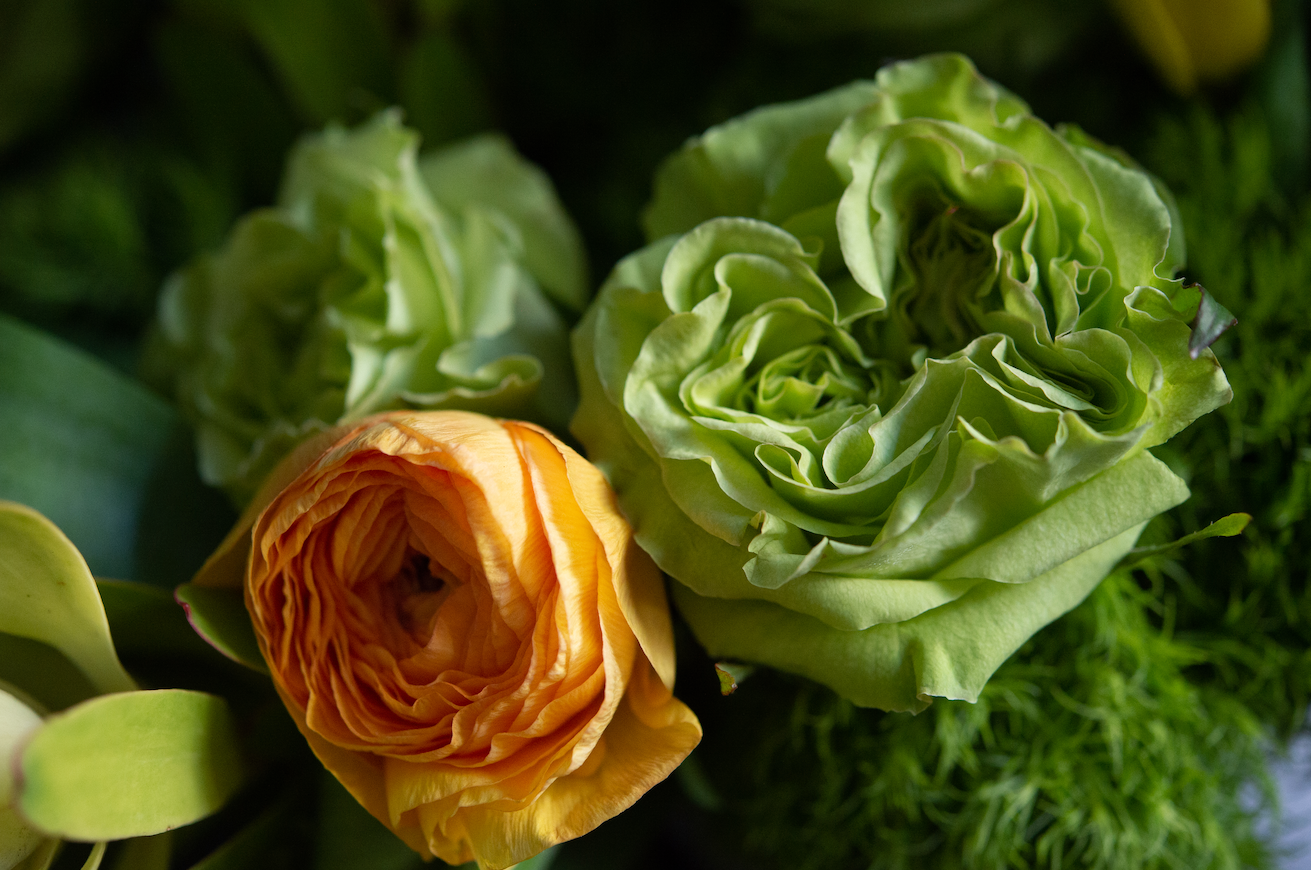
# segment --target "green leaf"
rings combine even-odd
[[[715,787],[701,763],[701,757],[694,751],[676,768],[675,777],[682,789],[683,793],[695,806],[710,812],[721,812],[724,808],[724,799]]]
[[[1165,544],[1137,547],[1130,551],[1117,566],[1117,570],[1133,568],[1149,560],[1165,556],[1171,556],[1183,548],[1198,541],[1215,537],[1231,537],[1241,535],[1253,518],[1245,513],[1233,513],[1219,519],[1202,529]]]
[[[401,840],[366,811],[334,777],[325,771],[322,777],[319,798],[319,825],[314,870],[353,870],[366,866],[374,870],[416,870],[424,865],[422,859]]]
[[[231,503],[221,492],[204,484],[199,477],[193,434],[188,427],[179,424],[173,430],[159,458],[144,494],[137,527],[134,578],[171,591],[180,583],[190,579],[213,551],[236,519]]]
[[[151,835],[197,820],[217,810],[236,790],[245,776],[234,725],[225,700],[203,693],[171,689],[105,695],[49,718],[28,743],[19,760],[22,778],[17,806],[37,826],[66,839],[99,840]]]
[[[0,688],[5,684],[25,694],[42,707],[44,712],[61,710],[101,694],[84,673],[65,655],[50,645],[30,639],[0,632]]]
[[[128,839],[118,845],[110,870],[168,870],[172,847],[172,835],[168,832],[154,836]]]
[[[723,661],[715,663],[714,667],[719,683],[721,694],[727,696],[736,692],[741,681],[745,680],[754,671],[754,667],[748,664],[734,662]]]
[[[193,628],[199,635],[227,657],[262,673],[268,673],[245,605],[242,590],[199,586],[194,583],[186,583],[179,586],[176,592],[177,601],[182,605]]]
[[[145,488],[177,418],[166,404],[134,382],[90,356],[13,319],[0,315],[0,450],[0,497],[26,504],[40,511],[68,535],[96,574],[131,578],[136,573],[135,534]]]
[[[60,851],[61,841],[52,838],[46,841],[34,852],[16,866],[13,870],[46,870],[53,864]]]
[[[31,0],[31,2],[7,2],[0,11],[0,54],[5,60],[0,66],[0,151],[5,149],[48,118],[54,110],[60,107],[71,92],[84,62],[88,35],[79,14],[81,4],[73,0]]]
[[[171,125],[186,131],[197,152],[205,156],[209,164],[221,166],[230,171],[246,196],[266,197],[276,186],[286,152],[298,132],[291,105],[278,93],[271,72],[240,34],[171,16],[160,22],[153,35],[157,74],[173,97],[178,119]],[[234,216],[235,202],[214,202],[215,210],[224,212],[218,236],[205,239],[205,244],[192,247],[183,257],[215,244]]]
[[[513,865],[506,870],[548,870],[554,864],[561,847],[557,845],[531,858]]]
[[[399,96],[409,124],[419,130],[428,146],[441,144],[492,126],[491,105],[487,87],[474,63],[458,42],[446,33],[436,32],[427,34],[414,42],[402,61],[398,73]]]
[[[97,587],[86,565],[72,543],[48,520],[35,511],[22,505],[0,503],[0,606],[0,632],[42,642],[58,650],[81,669],[102,692],[127,691],[136,687],[118,661]]]
[[[1237,323],[1237,318],[1222,305],[1199,284],[1196,288],[1201,294],[1196,314],[1192,322],[1192,331],[1190,335],[1188,347],[1189,354],[1192,359],[1197,359],[1203,350],[1210,346],[1225,332]]]
[[[213,651],[189,624],[184,608],[172,594],[158,587],[131,581],[98,579],[97,584],[117,649],[123,657],[142,656],[209,656]]]
[[[238,832],[217,849],[192,866],[190,870],[242,870],[246,868],[263,866],[268,852],[279,843],[292,823],[292,816],[296,807],[291,795],[281,799]],[[369,862],[368,867],[378,866]]]
[[[41,716],[22,699],[0,689],[0,866],[11,868],[40,850],[47,835],[16,812],[12,804],[14,785],[14,773],[9,762],[16,748],[21,746],[27,735],[41,726]]]
[[[374,106],[364,105],[366,111],[390,101],[390,74],[385,28],[378,7],[359,0],[248,0],[234,5],[281,78],[285,90],[300,110],[315,123],[345,119],[371,96]]]

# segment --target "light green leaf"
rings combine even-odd
[[[13,870],[46,870],[53,864],[62,844],[59,840],[52,838],[45,841],[30,855],[23,861],[14,866]],[[94,848],[88,858],[88,862],[94,855]]]
[[[262,657],[250,618],[245,606],[242,589],[203,587],[193,583],[184,583],[177,588],[176,597],[184,609],[193,629],[205,640],[227,657],[262,673],[267,673],[267,668]]]
[[[82,352],[13,319],[0,315],[0,497],[30,505],[51,519],[72,540],[97,575],[134,577],[136,529],[145,489],[176,419],[170,408],[139,385]]]
[[[118,839],[156,834],[197,820],[217,810],[237,790],[245,775],[232,717],[224,700],[204,693],[170,689],[105,695],[48,718],[23,750],[19,761],[22,780],[17,804],[25,816],[42,829],[64,838],[87,840]]]
[[[102,692],[128,691],[136,687],[118,661],[97,587],[84,561],[70,541],[52,523],[33,510],[19,504],[0,503],[0,631],[50,645],[76,664]]]
[[[1213,522],[1204,528],[1168,543],[1159,545],[1134,547],[1117,566],[1117,569],[1128,569],[1163,556],[1171,556],[1186,546],[1205,539],[1216,537],[1232,537],[1242,534],[1253,518],[1247,513],[1233,513]]]
[[[37,712],[20,699],[0,688],[0,866],[11,868],[38,852],[46,835],[17,813],[12,801],[14,794],[14,772],[10,763],[15,750],[31,732],[40,727],[41,719]]]

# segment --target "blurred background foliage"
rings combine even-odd
[[[918,718],[856,709],[803,680],[757,671],[733,697],[720,697],[710,662],[682,635],[680,691],[701,715],[708,736],[692,762],[627,813],[538,862],[556,868],[1277,867],[1266,758],[1305,728],[1311,675],[1311,93],[1307,62],[1307,10],[1300,0],[661,0],[0,0],[0,495],[34,504],[67,530],[97,573],[167,588],[187,579],[233,518],[222,498],[201,485],[177,414],[135,380],[137,353],[164,277],[192,257],[217,245],[240,213],[272,202],[290,143],[330,121],[356,123],[393,104],[432,146],[495,128],[549,173],[584,234],[596,280],[642,240],[638,222],[656,165],[688,136],[760,104],[802,97],[874,72],[888,60],[939,50],[962,50],[1051,122],[1072,122],[1124,149],[1171,185],[1188,234],[1188,277],[1204,284],[1240,321],[1217,345],[1236,398],[1159,451],[1190,483],[1195,497],[1148,529],[1145,543],[1168,541],[1239,509],[1255,516],[1244,538],[1211,540],[1116,575],[1081,607],[1031,641],[998,674],[977,706],[941,700]],[[266,683],[202,649],[163,657],[110,609],[130,666],[150,684],[200,687],[236,698],[257,772],[247,794],[212,819],[108,857],[113,868],[294,866],[412,868],[415,859],[320,773]]]

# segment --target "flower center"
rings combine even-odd
[[[399,623],[420,646],[425,646],[431,636],[437,611],[458,583],[453,574],[432,561],[427,555],[411,549],[403,560],[398,572],[387,584]]]
[[[823,345],[807,345],[790,351],[768,362],[744,383],[739,394],[739,403],[743,410],[778,420],[799,420],[823,412],[836,403],[844,406],[865,402],[870,391],[869,379],[861,368],[846,362],[831,348]]]
[[[896,300],[910,341],[927,346],[932,357],[946,356],[962,348],[978,335],[978,329],[970,316],[970,307],[988,293],[996,276],[996,256],[992,242],[992,232],[979,226],[978,216],[950,202],[942,210],[932,214],[912,234],[907,250],[907,259],[913,282]]]

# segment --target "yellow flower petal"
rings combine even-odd
[[[1261,55],[1269,39],[1271,24],[1270,0],[1114,0],[1115,8],[1146,54],[1172,89],[1185,95],[1194,91],[1200,82],[1227,78],[1243,70]]]

